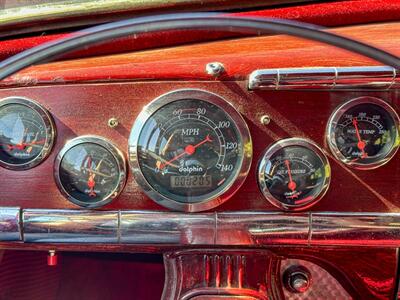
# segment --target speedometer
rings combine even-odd
[[[400,144],[399,129],[399,118],[397,114],[391,106],[382,100],[374,97],[360,97],[345,103],[336,109],[329,120],[327,130],[327,138],[330,149],[337,159],[352,167],[359,169],[372,169],[381,166],[390,160],[397,151]]]
[[[242,184],[249,170],[252,154],[252,145],[250,135],[246,123],[234,107],[222,98],[214,94],[205,91],[192,89],[175,91],[161,96],[146,106],[136,121],[130,134],[129,143],[130,162],[136,180],[150,197],[161,205],[177,210],[188,211],[199,211],[212,208],[227,200]]]

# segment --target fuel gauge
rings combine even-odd
[[[289,138],[277,142],[267,149],[259,165],[258,172],[258,179],[259,185],[266,199],[276,206],[286,210],[298,210],[305,209],[313,205],[323,197],[328,188],[330,180],[330,166],[326,157],[319,147],[309,140],[298,138]]]
[[[102,206],[108,203],[119,195],[125,185],[126,177],[126,163],[122,154],[115,146],[108,141],[99,137],[91,136],[82,136],[72,140],[62,149],[57,157],[55,168],[55,174],[56,182],[63,194],[72,202],[80,206],[92,208]]]

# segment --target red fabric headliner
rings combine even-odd
[[[274,9],[236,13],[231,15],[283,18],[306,22],[330,27],[387,21],[393,21],[400,20],[400,0],[354,0],[347,1],[312,4]],[[210,33],[181,31],[176,32],[148,34],[137,39],[127,38],[94,47],[84,51],[80,51],[68,56],[68,58],[84,57],[95,55],[101,55],[147,49],[155,47],[169,46],[198,41],[213,40],[224,37],[232,36],[232,33]],[[0,60],[4,59],[25,50],[45,42],[50,41],[67,35],[65,34],[55,34],[51,35],[9,40],[0,42]]]

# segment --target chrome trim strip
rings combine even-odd
[[[118,211],[94,211],[72,210],[54,210],[28,209],[22,211],[24,242],[49,243],[118,243]]]
[[[400,214],[398,213],[335,213],[312,213],[312,222],[311,245],[325,245],[336,246],[340,245],[363,246],[399,247],[400,243]]]
[[[120,242],[123,244],[163,244],[186,245],[210,245],[214,244],[216,232],[215,217],[213,213],[205,214],[191,214],[168,212],[154,212],[132,211],[121,211],[121,238]]]
[[[0,209],[0,241],[18,241],[22,240],[20,222],[20,208],[16,207],[4,207]]]
[[[249,75],[248,89],[253,90],[357,90],[361,89],[374,90],[387,90],[391,88],[398,88],[400,85],[400,79],[395,69],[387,66],[364,66],[360,67],[329,67],[272,69],[256,70]]]
[[[301,245],[308,244],[309,226],[309,217],[307,213],[301,214],[289,213],[291,214],[280,212],[276,213],[272,212],[268,213],[264,212],[228,212],[224,213],[217,213],[217,234],[215,244],[218,245],[273,245],[278,244]]]
[[[21,208],[11,207],[0,207],[0,241],[23,241],[27,243],[62,243],[77,244],[82,243],[148,245],[171,245],[254,246],[291,245],[324,246],[400,247],[400,213],[337,213],[333,212],[313,213],[257,212],[234,212],[191,214],[185,213],[147,211],[97,211],[28,209],[22,211],[22,226],[20,222]]]

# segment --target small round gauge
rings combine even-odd
[[[0,100],[0,166],[14,170],[24,170],[29,169],[39,164],[49,155],[54,143],[55,135],[55,126],[49,113],[41,106],[37,103],[31,100],[19,97],[11,97]]]
[[[250,135],[246,123],[236,109],[222,98],[212,93],[200,90],[191,89],[176,91],[163,95],[152,102],[144,109],[133,126],[129,140],[130,161],[136,180],[153,200],[171,209],[194,212],[213,208],[225,201],[240,187],[247,175],[250,167],[252,154],[252,145]]]
[[[361,97],[349,101],[338,107],[329,119],[327,130],[327,140],[330,148],[335,157],[346,164],[352,167],[363,170],[376,168],[388,162],[395,154],[400,144],[399,131],[399,117],[392,107],[382,100],[377,98],[369,97]]]
[[[123,154],[110,142],[100,137],[92,136],[82,136],[74,139],[67,143],[57,156],[55,167],[55,180],[61,191],[70,201],[80,206],[85,207],[93,208],[102,206],[110,202],[118,196],[124,187],[126,180],[126,163]]]
[[[330,180],[330,166],[326,157],[320,148],[311,141],[299,138],[288,138],[277,142],[267,149],[258,167],[258,179],[259,185],[264,195],[273,205],[286,210],[299,210],[308,208],[318,202],[325,194],[329,186]]]

